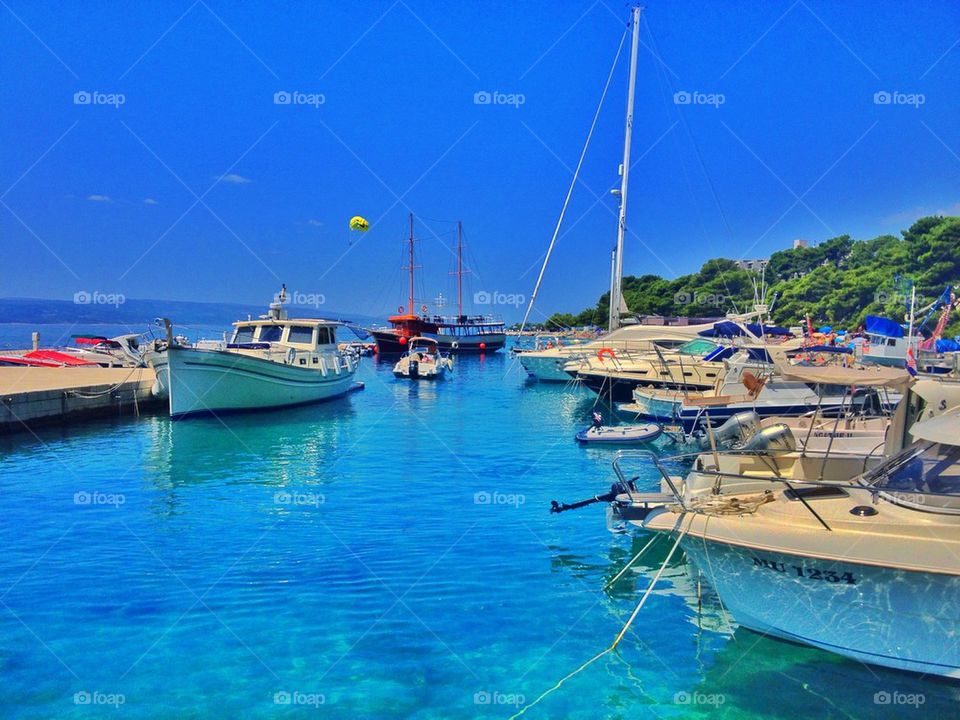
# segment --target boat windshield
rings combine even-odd
[[[676,352],[686,355],[693,355],[702,357],[712,352],[718,347],[715,343],[702,339],[693,339],[683,344],[676,349]]]
[[[933,512],[960,514],[960,447],[936,442],[921,442],[910,446],[864,476],[862,482],[869,487],[880,491],[883,497],[895,503]]]
[[[260,330],[259,339],[260,342],[279,342],[283,331],[283,327],[279,325],[263,325]]]
[[[236,329],[232,342],[235,343],[249,343],[253,341],[253,326],[243,326]]]

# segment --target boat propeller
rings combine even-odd
[[[550,513],[560,513],[569,510],[576,509],[600,502],[611,502],[615,500],[618,495],[630,492],[636,492],[635,482],[640,477],[638,476],[632,478],[624,483],[620,482],[616,482],[612,484],[608,493],[572,503],[560,503],[555,500],[551,500]]]

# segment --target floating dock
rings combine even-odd
[[[33,367],[0,367],[0,434],[24,431],[34,427],[86,420],[91,418],[134,414],[144,410],[160,407],[163,403],[151,395],[156,373],[150,368],[131,368],[75,367],[55,368]]]

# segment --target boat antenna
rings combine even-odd
[[[623,251],[626,223],[627,199],[635,97],[641,7],[637,5],[632,8],[632,35],[624,143],[623,160],[621,167],[621,184],[619,196],[619,209],[615,269],[610,299],[608,325],[609,331],[613,331],[620,327],[620,298],[622,293]]]

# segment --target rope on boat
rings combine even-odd
[[[740,497],[708,496],[692,499],[688,504],[686,510],[706,515],[731,515],[754,514],[762,505],[775,501],[775,495],[768,490],[762,493]]]
[[[613,586],[627,571],[660,537],[659,533],[657,533],[649,540],[639,552],[635,554],[633,558],[617,573],[615,577],[606,584],[603,589],[606,590]]]
[[[560,688],[564,683],[587,668],[602,657],[614,651],[620,643],[646,602],[677,549],[682,539],[689,529],[689,524],[686,529],[680,531],[670,551],[642,596],[639,602],[618,634],[611,645],[581,665],[539,696],[531,703],[525,706],[518,712],[511,716],[508,720],[514,720],[524,715],[526,711],[538,704],[549,695]]]

